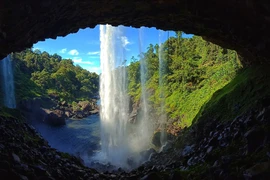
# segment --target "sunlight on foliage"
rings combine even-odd
[[[202,106],[212,97],[213,93],[222,88],[233,79],[237,71],[242,67],[236,52],[231,50],[226,49],[206,41],[199,37],[195,36],[189,39],[182,38],[180,33],[176,33],[176,37],[171,37],[166,41],[162,45],[163,52],[161,57],[165,66],[159,71],[159,46],[150,44],[147,51],[140,56],[142,58],[146,61],[148,71],[147,74],[147,90],[150,95],[149,100],[153,109],[158,114],[162,112],[161,107],[162,98],[161,93],[165,94],[165,103],[166,111],[169,116],[170,121],[174,122],[174,125],[182,127],[190,126],[193,120],[199,112]],[[129,94],[134,103],[139,103],[141,94],[140,77],[140,61],[133,58],[133,62],[128,67],[129,89]],[[163,85],[159,84],[160,78],[160,71],[162,74]]]
[[[57,96],[63,101],[71,102],[77,99],[78,100],[88,99],[98,94],[99,84],[99,76],[95,73],[91,73],[84,69],[79,66],[74,66],[72,60],[68,59],[62,59],[62,57],[56,54],[50,55],[45,51],[41,53],[38,49],[34,51],[27,49],[27,50],[17,53],[12,54],[12,61],[15,66],[14,70],[16,93],[15,92],[17,101],[24,99],[33,98],[35,97],[52,95]]]

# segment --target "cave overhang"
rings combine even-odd
[[[43,0],[39,1],[29,0],[20,1],[16,0],[2,0],[0,10],[0,58],[4,57],[9,53],[23,50],[30,47],[38,41],[46,40],[44,38],[54,38],[76,32],[81,28],[94,27],[98,24],[110,24],[115,26],[120,25],[136,27],[154,27],[164,30],[181,30],[187,33],[203,36],[207,40],[227,48],[237,50],[240,55],[244,57],[243,63],[247,64],[256,63],[269,62],[270,34],[270,2],[266,0],[228,0],[224,1],[208,0],[200,1],[202,0],[135,0],[131,1],[117,0],[75,0],[71,1],[65,0],[54,1],[50,0]]]

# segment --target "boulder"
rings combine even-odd
[[[62,101],[61,103],[60,101],[60,105],[65,106],[69,105],[68,104],[66,101]]]
[[[188,158],[187,165],[189,166],[193,166],[199,163],[201,160],[198,156],[192,156],[189,160]]]
[[[12,153],[12,155],[14,162],[19,163],[22,161],[20,159],[19,156],[14,153]]]
[[[87,116],[83,111],[75,111],[74,114],[73,118],[80,119],[81,119]]]
[[[194,149],[195,145],[190,145],[192,146],[185,146],[182,152],[182,156],[184,156],[184,157],[188,156],[193,153],[194,153]]]
[[[71,111],[67,110],[65,112],[66,117],[70,118],[71,116],[72,118],[73,113],[72,115]]]
[[[264,130],[263,129],[254,127],[255,128],[253,128],[245,133],[244,136],[247,140],[247,153],[251,153],[255,151],[257,149],[263,144],[265,136]]]
[[[140,153],[140,154],[143,160],[144,159],[149,159],[151,154],[155,154],[157,152],[152,148],[149,149],[141,152]]]
[[[99,112],[99,110],[97,109],[93,109],[95,110],[90,111],[90,114],[98,114]]]
[[[42,108],[40,109],[41,113],[40,112],[42,121],[48,124],[56,126],[62,125],[66,125],[65,118],[66,117],[64,111],[58,110],[50,110]]]
[[[160,141],[161,137],[161,132],[159,131],[160,132],[155,132],[153,137],[152,140],[152,144],[156,146],[157,147],[161,147],[161,139]]]
[[[81,110],[85,112],[88,111],[92,110],[93,109],[91,103],[88,101],[79,101],[78,104],[79,107],[81,107]]]
[[[260,162],[262,163],[257,163],[257,164],[250,168],[245,171],[244,170],[243,176],[244,174],[245,179],[269,179],[270,177],[270,162]]]
[[[172,142],[167,142],[161,147],[160,152],[166,152],[172,149],[173,146]]]
[[[74,103],[72,112],[73,114],[73,118],[77,119],[81,119],[86,117],[92,114],[96,114],[100,111],[99,110],[94,101],[93,102],[85,101],[79,101],[78,103]],[[70,117],[69,115],[68,117]]]
[[[174,139],[173,138],[173,136],[167,132],[163,132],[160,131],[156,132],[155,132],[152,139],[152,144],[156,146],[156,147],[160,147],[166,143],[166,141]]]

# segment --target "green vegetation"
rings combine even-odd
[[[237,72],[242,67],[236,52],[231,50],[225,49],[204,40],[200,37],[195,36],[189,39],[182,38],[182,32],[176,32],[176,37],[171,37],[160,47],[157,45],[150,44],[147,52],[141,54],[138,61],[134,57],[131,63],[128,67],[128,78],[129,82],[128,91],[134,103],[139,103],[141,95],[140,72],[140,60],[144,60],[146,63],[147,68],[146,81],[146,87],[150,102],[157,115],[162,114],[162,109],[160,105],[163,101],[165,102],[166,112],[168,114],[170,121],[174,122],[174,124],[182,128],[191,125],[193,120],[200,111],[201,107],[209,100],[216,91],[222,88],[233,79]],[[161,58],[163,62],[160,71],[159,68],[159,50],[161,47],[163,52]],[[159,84],[160,80],[162,80],[163,84]]]
[[[32,98],[42,96],[52,95],[60,97],[60,100],[71,102],[75,100],[83,100],[88,99],[98,94],[99,77],[96,73],[92,73],[87,71],[79,66],[74,66],[72,60],[68,59],[62,59],[62,57],[56,54],[50,55],[46,52],[41,52],[38,50],[33,51],[29,49],[26,50],[19,53],[12,54],[12,59],[15,65],[14,72],[15,85],[16,93],[15,92],[17,101],[24,99]]]
[[[2,106],[4,107],[0,107],[0,117],[6,118],[10,118],[15,119],[20,121],[24,119],[24,118],[20,111],[16,109],[12,109]]]
[[[204,40],[196,35],[191,38],[183,38],[181,32],[176,32],[175,37],[171,37],[164,42],[161,46],[150,44],[147,51],[141,54],[137,59],[133,57],[127,71],[128,79],[128,92],[134,104],[139,104],[142,90],[141,81],[140,62],[144,60],[147,70],[145,75],[146,81],[146,90],[149,98],[149,102],[156,115],[162,114],[166,111],[167,116],[170,122],[177,126],[182,128],[190,126],[194,120],[201,116],[203,111],[216,103],[215,101],[222,100],[223,95],[227,93],[233,89],[234,85],[226,86],[235,76],[238,71],[242,67],[236,52],[231,50],[225,49]],[[14,62],[16,95],[17,101],[24,99],[50,95],[57,96],[63,101],[70,103],[73,107],[77,107],[76,100],[85,100],[93,96],[97,95],[98,91],[99,78],[97,74],[88,72],[79,66],[74,66],[72,60],[68,59],[63,59],[58,54],[50,55],[46,52],[34,51],[28,49],[22,52],[12,54],[12,58]],[[239,78],[234,80],[237,83],[244,80]],[[165,110],[161,106],[162,102],[165,106]],[[220,106],[219,111],[224,110]],[[164,53],[159,55],[159,51]],[[222,93],[218,95],[216,91]],[[225,86],[225,89],[219,90]],[[160,61],[161,56],[162,65]]]
[[[201,109],[194,121],[197,122],[199,118],[205,120],[208,118],[206,117],[218,118],[223,121],[231,120],[254,107],[261,107],[263,102],[268,101],[270,92],[270,88],[269,84],[270,80],[269,66],[254,66],[253,67],[242,69],[232,81],[223,88],[215,92],[211,98]]]

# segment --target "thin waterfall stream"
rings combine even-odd
[[[167,120],[165,108],[165,93],[164,95],[165,89],[165,85],[164,87],[165,79],[166,69],[166,65],[164,61],[163,52],[164,52],[163,48],[162,39],[164,39],[165,35],[165,32],[161,30],[159,30],[159,47],[158,51],[159,65],[159,79],[160,97],[159,95],[160,101],[160,117],[159,122],[161,131],[160,142],[162,146],[166,144],[167,140],[166,133],[166,124]]]
[[[151,130],[149,128],[150,119],[149,112],[149,108],[148,97],[149,97],[148,93],[146,89],[147,73],[147,65],[145,57],[144,59],[142,48],[143,50],[143,39],[144,41],[143,32],[143,28],[142,26],[139,30],[139,44],[140,56],[139,54],[140,60],[140,71],[141,89],[141,111],[141,115],[140,117],[144,123],[142,127],[141,128],[144,134],[145,133],[146,133]]]
[[[14,84],[13,71],[12,66],[11,55],[8,55],[7,57],[3,59],[0,63],[1,63],[2,73],[2,81],[3,86],[2,86],[4,94],[4,105],[9,108],[16,108],[16,102],[15,97]]]

